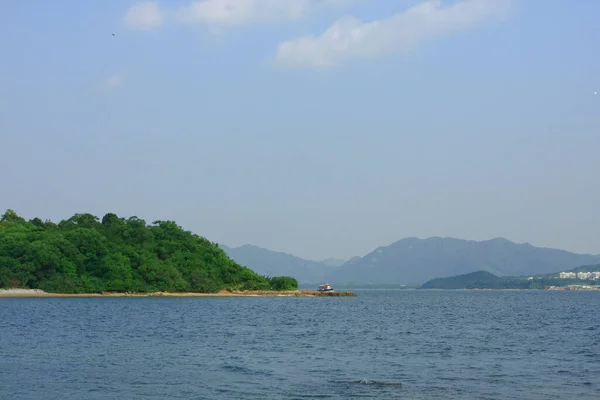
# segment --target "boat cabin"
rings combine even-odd
[[[323,292],[328,292],[333,291],[333,289],[331,285],[327,283],[325,284],[323,284],[319,285],[318,290],[318,291]]]

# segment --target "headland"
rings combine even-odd
[[[47,292],[37,289],[0,289],[0,298],[46,298],[69,297],[353,297],[357,294],[350,292],[322,292],[307,290],[272,291],[254,290],[235,291],[223,290],[212,293],[186,292],[152,292],[144,293],[122,292],[77,293],[57,293]]]

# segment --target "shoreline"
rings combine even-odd
[[[180,292],[160,292],[138,293],[124,292],[80,293],[53,293],[47,292],[37,289],[0,289],[0,298],[54,298],[77,297],[179,297],[353,297],[357,295],[351,292],[320,292],[312,290],[272,291],[230,291],[224,290],[214,293]]]

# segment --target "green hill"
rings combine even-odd
[[[499,277],[486,271],[478,271],[472,273],[444,278],[439,278],[431,280],[420,286],[421,289],[544,289],[550,286],[561,286],[575,282],[570,280],[548,279],[529,279],[525,277]]]
[[[155,291],[186,292],[214,292],[224,289],[259,290],[281,290],[297,288],[297,282],[294,278],[284,277],[268,278],[234,262],[215,244],[182,228],[172,221],[156,221],[150,224],[136,217],[120,218],[114,214],[107,214],[100,220],[92,214],[78,214],[57,224],[37,218],[27,221],[9,209],[0,219],[0,288],[18,287],[23,288],[37,288],[50,292],[73,293],[91,293],[105,291],[151,292]]]
[[[426,289],[461,289],[494,285],[501,279],[497,276],[486,271],[479,271],[471,273],[444,278],[438,278],[428,281],[419,288]]]
[[[600,264],[597,264],[593,265],[589,265],[583,266],[569,270],[569,272],[593,272],[600,271]]]
[[[423,289],[545,289],[551,287],[565,287],[571,285],[579,285],[596,286],[600,285],[599,281],[575,279],[560,279],[557,274],[529,277],[499,277],[486,271],[479,271],[471,273],[443,278],[433,279],[425,283],[418,288]],[[580,267],[584,269],[590,267]]]

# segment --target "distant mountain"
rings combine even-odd
[[[347,261],[343,259],[331,258],[331,257],[324,260],[318,261],[321,263],[331,267],[338,267],[343,265],[343,264]]]
[[[600,255],[583,255],[555,249],[535,247],[529,244],[519,244],[500,238],[479,242],[459,239],[434,237],[427,239],[409,238],[398,241],[386,247],[381,247],[359,259],[352,259],[333,271],[329,279],[331,283],[340,284],[354,282],[382,284],[405,284],[410,285],[421,284],[431,279],[471,273],[478,271],[486,271],[498,276],[518,276],[549,273],[599,263]]]
[[[355,263],[361,260],[361,257],[359,256],[355,256],[351,258],[345,263],[342,265],[350,265]]]
[[[277,252],[251,245],[245,245],[235,248],[231,248],[220,244],[219,247],[223,249],[229,257],[237,263],[245,266],[262,275],[269,276],[290,276],[296,278],[300,284],[314,284],[324,282],[326,279],[338,266],[336,266],[337,260],[330,259],[320,262],[303,259],[287,253]]]

